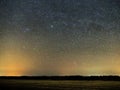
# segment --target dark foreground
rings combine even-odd
[[[7,79],[1,79],[0,82],[0,90],[120,90],[120,81],[81,81],[79,80],[80,81],[75,80],[77,81],[73,80],[23,80]]]

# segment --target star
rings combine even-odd
[[[54,25],[50,25],[51,28],[54,28]]]

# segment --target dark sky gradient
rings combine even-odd
[[[0,75],[120,75],[120,17],[120,0],[0,0]]]

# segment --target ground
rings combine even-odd
[[[5,89],[9,90],[7,89],[12,90],[120,90],[120,82],[118,81],[79,81],[62,80],[56,81],[58,80],[0,80],[0,90],[5,90]]]

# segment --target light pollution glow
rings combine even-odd
[[[119,0],[0,0],[0,59],[0,76],[12,76],[33,75],[120,75],[120,8],[120,4]]]
[[[17,50],[13,51],[9,49],[8,50],[8,51],[4,53],[1,57],[1,61],[0,66],[1,73],[0,73],[3,77],[4,75],[11,76],[19,76],[24,75],[26,71],[30,69],[30,65],[29,67],[30,63],[31,62],[27,62],[28,58],[29,60],[31,59],[23,55],[19,52]]]

